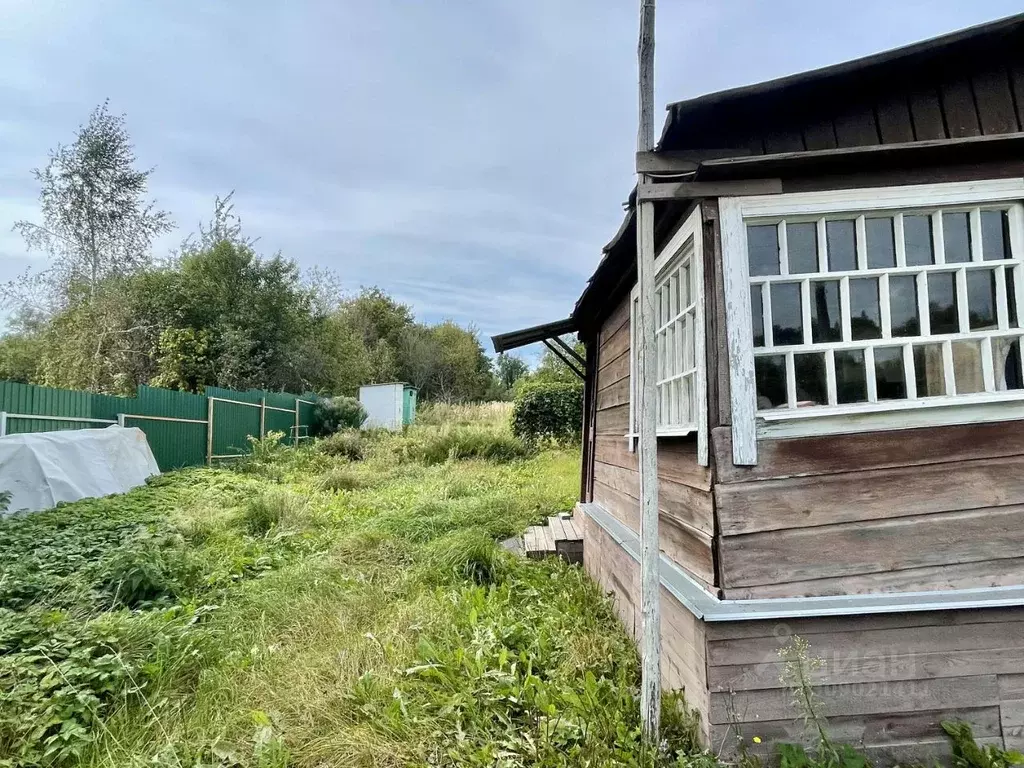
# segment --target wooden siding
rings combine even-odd
[[[700,712],[706,742],[708,733],[710,698],[707,678],[705,625],[684,607],[667,591],[661,590],[662,682],[666,690],[684,691],[688,706]],[[634,640],[639,637],[641,626],[639,602],[640,589],[638,564],[596,524],[583,515],[585,545],[584,552],[584,565],[586,570],[612,600],[622,623]]]
[[[1019,422],[997,423],[819,437],[759,441],[759,463],[751,468],[732,465],[729,429],[717,428],[711,434],[718,475],[714,490],[719,564],[726,599],[810,596],[985,587],[1024,583],[1024,433]]]
[[[626,437],[629,426],[630,370],[630,341],[629,300],[628,295],[607,318],[598,335],[599,339],[593,479],[593,500],[635,531],[640,529],[638,454],[630,451]],[[717,582],[713,557],[714,517],[710,468],[698,465],[696,440],[692,439],[663,440],[659,441],[659,501],[662,551],[707,585],[712,587]]]
[[[727,106],[709,107],[706,114],[674,113],[662,142],[662,150],[682,150],[704,147],[741,148],[754,155],[1013,133],[1024,129],[1024,51],[1016,43],[990,48],[984,56],[958,56],[910,71],[853,80],[840,86],[824,83],[802,89],[794,88]],[[699,112],[700,105],[685,108]]]
[[[808,742],[808,735],[792,705],[793,696],[781,680],[783,665],[778,651],[797,635],[809,641],[812,656],[821,660],[821,667],[812,673],[820,714],[828,718],[828,730],[834,739],[858,745],[882,765],[909,759],[915,762],[948,755],[949,747],[940,726],[943,720],[960,719],[971,723],[979,740],[1019,749],[1024,740],[1024,609],[1005,609],[892,615],[707,624],[705,628],[712,744],[724,744],[728,755],[734,755],[738,737],[760,736],[766,743],[778,741]]]

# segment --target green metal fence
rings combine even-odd
[[[283,432],[289,445],[308,437],[316,396],[311,394],[298,395],[251,390],[244,393],[210,386],[203,395],[140,386],[135,397],[120,397],[0,381],[0,436],[23,433],[69,429],[100,428],[116,424],[140,428],[145,432],[156,459],[162,471],[238,457],[249,451],[249,436],[263,436],[272,431]]]

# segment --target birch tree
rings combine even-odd
[[[81,126],[72,145],[60,145],[51,151],[48,164],[43,168],[33,170],[33,176],[40,184],[41,221],[18,221],[13,229],[21,234],[29,248],[46,253],[50,260],[49,268],[22,281],[48,301],[50,310],[67,306],[74,288],[85,288],[79,295],[93,296],[105,280],[134,274],[151,263],[153,240],[173,227],[169,215],[145,198],[152,169],[140,170],[136,168],[137,159],[122,115],[111,115],[105,102],[93,110],[86,124]]]

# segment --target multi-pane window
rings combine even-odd
[[[757,407],[757,411],[838,406],[970,396],[980,400],[1004,398],[1010,390],[1024,390],[1021,349],[1024,290],[1022,227],[1024,210],[1016,203],[745,219]]]
[[[656,338],[656,352],[657,422],[659,430],[691,431],[696,426],[695,392],[697,370],[695,356],[696,295],[691,249],[662,272],[658,279],[655,295]]]
[[[698,462],[706,466],[708,459],[706,389],[706,375],[704,359],[703,276],[701,257],[703,251],[701,211],[697,209],[680,227],[664,246],[655,261],[655,283],[651,306],[655,324],[653,377],[655,382],[657,436],[662,437],[678,437],[696,433]],[[638,358],[640,322],[639,285],[631,292],[630,427],[628,437],[632,448],[640,430]]]

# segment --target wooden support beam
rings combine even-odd
[[[585,373],[569,358],[549,340],[545,339],[542,343],[554,354],[578,377],[582,380],[585,380]]]
[[[554,337],[552,340],[568,355],[574,359],[580,366],[585,366],[585,359],[578,354],[575,349],[574,349],[567,344],[559,337]]]
[[[727,148],[723,149],[698,149],[675,151],[653,151],[636,153],[636,173],[685,173],[695,171],[700,163],[704,161],[750,156],[751,152],[750,148]]]
[[[638,199],[636,204],[637,260],[639,291],[639,323],[637,363],[640,491],[641,513],[641,686],[640,697],[642,733],[645,744],[655,748],[660,742],[661,656],[660,617],[660,558],[656,418],[655,270],[654,203]],[[650,152],[654,146],[654,58],[655,0],[640,0],[640,34],[638,46],[639,102],[638,152]],[[638,188],[643,187],[650,179],[644,174],[638,174]]]
[[[783,192],[781,179],[771,178],[769,179],[754,179],[738,181],[706,182],[695,182],[639,183],[637,190],[637,201],[688,199],[714,197],[726,197],[777,194]]]

